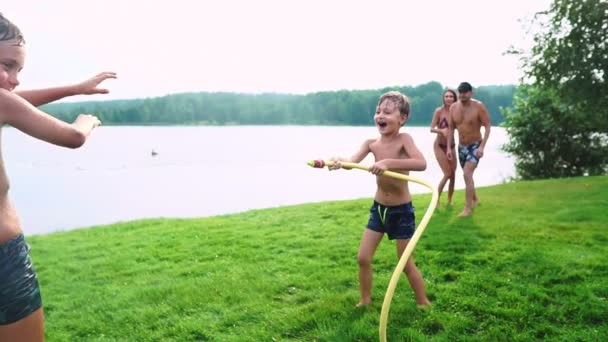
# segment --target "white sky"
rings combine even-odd
[[[529,18],[534,12],[548,8],[550,0],[404,0],[400,1],[380,0],[361,1],[331,0],[282,1],[278,0],[174,0],[170,1],[108,0],[97,1],[79,0],[6,0],[0,11],[21,28],[26,37],[27,57],[20,81],[24,89],[67,84],[87,78],[100,71],[117,71],[120,80],[107,82],[112,94],[86,100],[160,96],[169,93],[188,91],[214,91],[303,93],[324,90],[376,88],[397,85],[416,85],[434,80],[453,87],[465,80],[475,85],[516,84],[520,76],[517,58],[502,55],[512,45],[523,47],[527,44],[524,27],[517,19]]]

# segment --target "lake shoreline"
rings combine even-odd
[[[5,163],[11,184],[11,196],[27,235],[153,217],[206,217],[255,209],[306,203],[371,197],[375,192],[375,180],[368,173],[359,171],[329,171],[312,168],[306,164],[310,160],[330,158],[335,155],[351,155],[364,140],[378,135],[376,127],[312,126],[104,126],[94,131],[88,142],[81,149],[71,150],[40,142],[14,129],[5,131],[3,144]],[[514,176],[514,160],[500,148],[507,140],[505,129],[497,127],[492,130],[485,154],[475,175],[476,186],[483,186],[503,183]],[[410,176],[423,179],[435,186],[443,176],[433,152],[434,135],[425,127],[406,127],[402,130],[411,135],[427,161],[427,169],[423,172],[412,172]],[[461,170],[457,168],[455,189],[465,188]],[[429,190],[413,183],[410,187],[412,194]],[[373,158],[370,154],[362,162],[363,166],[373,164]]]

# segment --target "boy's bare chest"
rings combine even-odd
[[[387,159],[395,159],[404,158],[408,156],[402,144],[388,144],[377,142],[375,142],[370,145],[370,149],[375,158],[376,161]]]

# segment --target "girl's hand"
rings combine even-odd
[[[90,114],[80,114],[75,120],[73,124],[78,127],[90,127],[90,129],[93,129],[101,125],[101,121],[95,116]]]
[[[109,90],[104,88],[98,88],[99,84],[104,81],[108,79],[117,79],[116,73],[112,72],[103,72],[87,80],[77,84],[74,87],[76,94],[83,95],[101,94],[105,94],[109,93]]]

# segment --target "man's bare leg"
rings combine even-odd
[[[473,206],[475,202],[476,198],[475,188],[474,185],[473,174],[478,164],[466,161],[463,169],[465,185],[466,201],[465,206],[462,212],[457,216],[464,217],[471,215]]]

